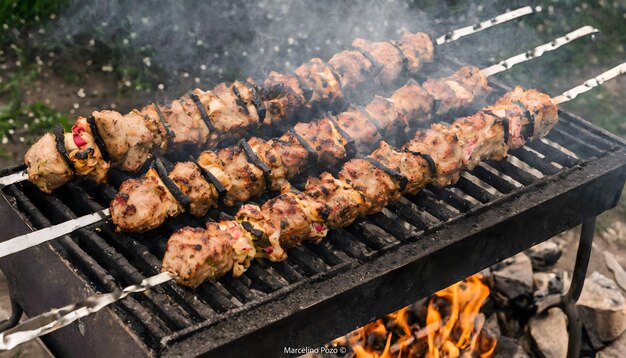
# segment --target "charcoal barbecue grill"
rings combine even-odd
[[[256,262],[239,280],[228,276],[192,291],[170,282],[140,294],[136,294],[41,339],[58,356],[158,356],[199,355],[241,357],[282,355],[285,347],[315,347],[430,294],[570,228],[585,222],[574,278],[572,294],[563,300],[570,316],[570,331],[581,331],[573,306],[584,280],[596,215],[616,206],[626,179],[626,142],[572,114],[561,112],[559,122],[546,138],[509,152],[509,159],[499,162],[487,161],[468,173],[454,186],[442,189],[432,187],[389,206],[384,212],[359,221],[346,229],[334,230],[322,244],[306,243],[289,251],[289,260],[280,263]],[[9,279],[15,319],[22,311],[31,316],[80,300],[97,292],[109,292],[158,273],[166,242],[172,231],[183,226],[203,226],[203,220],[182,215],[152,233],[138,235],[114,233],[109,224],[99,223],[57,240],[2,259],[0,266]],[[0,204],[1,241],[104,208],[115,194],[114,186],[127,177],[113,172],[110,186],[97,186],[88,182],[73,183],[46,196],[26,181],[3,189]],[[497,83],[491,83],[497,96],[507,88]],[[23,168],[16,167],[0,170],[0,177]],[[573,334],[570,344],[580,344],[580,336]]]

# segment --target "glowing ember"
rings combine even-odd
[[[426,357],[432,358],[473,357],[489,358],[496,347],[496,340],[482,331],[485,319],[479,310],[489,294],[489,289],[482,281],[482,276],[477,274],[436,293],[429,300],[425,323],[413,318],[406,307],[374,322],[368,324],[331,343],[336,346],[348,346],[356,358]]]

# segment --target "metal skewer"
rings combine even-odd
[[[110,214],[109,209],[105,209],[98,212],[81,217],[46,228],[35,231],[0,243],[0,258],[57,238],[70,233],[78,229],[109,218]],[[564,36],[547,43],[534,48],[533,50],[516,55],[495,65],[482,70],[487,77],[499,73],[516,65],[542,56],[544,53],[555,50],[560,47],[577,39],[599,31],[590,26],[584,26]],[[508,63],[507,67],[501,70],[502,63]],[[529,57],[528,53],[536,54]]]
[[[11,349],[20,344],[57,330],[68,325],[76,320],[97,312],[103,308],[124,298],[130,294],[144,291],[171,280],[175,278],[170,272],[163,272],[142,280],[139,284],[133,285],[110,293],[93,295],[78,303],[59,308],[34,317],[0,334],[0,350],[6,350]],[[578,95],[598,86],[607,81],[626,73],[626,61],[610,70],[605,72],[600,75],[585,82],[581,85],[571,89],[559,96],[553,97],[553,103],[561,103],[569,101]]]
[[[442,36],[438,37],[435,44],[440,45],[455,41],[462,37],[479,32],[486,29],[512,20],[524,16],[535,13],[538,13],[542,11],[542,7],[538,6],[534,8],[530,6],[527,6],[511,11],[505,13],[492,18],[492,19],[480,22],[474,25],[467,26],[462,28],[451,31]]]
[[[445,35],[439,37],[436,41],[436,45],[440,45],[458,40],[459,38],[482,31],[491,27],[502,24],[527,15],[541,12],[541,8],[540,6],[533,8],[529,6],[524,7],[501,14],[491,19],[476,24],[450,31]],[[17,183],[28,179],[28,175],[26,170],[0,178],[0,189],[5,186]]]
[[[57,330],[70,324],[76,320],[97,312],[103,308],[124,298],[132,293],[142,292],[152,287],[159,285],[172,279],[173,277],[170,273],[166,272],[149,277],[143,280],[138,284],[129,286],[123,289],[109,293],[93,295],[80,302],[46,312],[27,320],[13,328],[6,331],[0,334],[0,350],[8,350],[13,348],[20,344]]]
[[[567,102],[574,99],[580,94],[584,93],[600,85],[606,81],[626,73],[626,62],[625,62],[605,72],[594,78],[588,80],[584,82],[584,83],[565,92],[561,95],[553,98],[552,102],[558,105],[559,104]]]

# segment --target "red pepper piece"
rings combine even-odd
[[[74,134],[73,136],[73,140],[75,144],[79,147],[81,147],[87,144],[87,142],[78,134]]]

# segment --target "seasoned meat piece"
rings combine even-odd
[[[234,256],[233,276],[238,277],[242,275],[247,269],[249,267],[252,260],[255,256],[256,252],[253,241],[253,237],[250,233],[243,229],[241,225],[237,221],[231,220],[227,220],[219,222],[219,228],[229,234],[231,240],[231,244]]]
[[[343,50],[332,57],[328,62],[328,63],[340,77],[343,92],[351,92],[356,90],[369,79],[370,74],[373,69],[373,64],[360,52],[356,50]]]
[[[342,85],[339,78],[335,76],[332,69],[324,61],[319,58],[315,58],[303,64],[294,71],[306,85],[310,87],[313,91],[310,101],[313,102],[321,102],[332,103],[343,98],[342,89]]]
[[[117,231],[123,231],[144,232],[154,229],[162,224],[168,216],[173,216],[177,215],[183,211],[175,198],[167,189],[165,185],[161,180],[155,170],[152,167],[143,178],[137,179],[129,179],[125,181],[120,185],[119,192],[110,204],[111,216]]]
[[[224,82],[213,89],[212,94],[197,89],[193,92],[198,96],[205,107],[206,112],[209,116],[216,131],[210,134],[207,148],[213,148],[222,140],[234,138],[239,138],[246,135],[251,126],[258,124],[258,116],[251,115],[245,103],[239,104],[240,101],[232,88],[244,87],[240,82],[237,87],[233,85],[227,86]]]
[[[427,33],[420,32],[413,34],[414,33],[404,32],[398,43],[408,61],[407,68],[410,73],[415,74],[418,72],[424,63],[432,62],[434,54],[434,45],[432,40]]]
[[[280,157],[286,172],[286,178],[291,179],[303,171],[307,167],[308,163],[309,153],[298,140],[293,133],[288,132],[277,139],[272,139],[268,141]]]
[[[376,77],[383,87],[389,87],[397,82],[405,68],[404,61],[404,55],[402,51],[392,43],[387,41],[377,42],[373,42],[360,38],[353,39],[352,45],[367,52],[383,67]]]
[[[196,105],[191,98],[185,96],[178,100],[174,100],[167,107],[160,106],[161,110],[165,117],[171,129],[175,134],[173,144],[179,146],[189,143],[201,148],[207,141],[210,133],[209,129],[201,117],[200,113]],[[195,91],[203,104],[210,102],[207,97],[211,98],[215,97],[209,92],[205,93],[200,91]]]
[[[508,104],[512,104],[517,106],[523,111],[528,110],[534,119],[534,127],[532,132],[531,141],[546,135],[554,126],[558,120],[558,106],[554,104],[549,96],[533,89],[525,90],[518,86],[512,91],[508,92],[496,102],[496,106]]]
[[[128,114],[123,116],[117,112],[107,110],[93,113],[98,131],[104,143],[114,165],[124,171],[136,171],[151,157],[153,148],[159,144],[155,143],[153,133],[147,128],[143,116],[137,111],[133,111]]]
[[[482,101],[491,91],[486,77],[477,67],[463,67],[451,76],[439,79],[433,79],[425,81],[421,86],[440,102],[436,114],[444,114],[454,109],[462,108],[470,104]]]
[[[307,107],[307,99],[298,79],[293,76],[286,75],[275,72],[271,72],[269,76],[265,81],[260,91],[260,94],[267,112],[264,124],[274,124],[290,120],[296,114],[303,109]]]
[[[151,132],[153,139],[152,138],[153,146],[153,153],[157,151],[159,152],[163,152],[167,150],[168,143],[167,136],[168,134],[161,120],[154,104],[151,104],[144,107],[136,113],[143,117],[146,128]]]
[[[332,166],[346,159],[346,154],[345,147],[346,141],[337,131],[327,118],[307,123],[298,123],[294,128],[295,132],[305,139],[314,150],[316,150],[318,158],[318,163]]]
[[[28,179],[40,189],[44,192],[49,193],[53,190],[69,182],[73,177],[73,173],[64,160],[61,153],[57,151],[55,136],[47,132],[35,143],[28,150],[25,155],[24,160],[27,167]]]
[[[475,100],[480,101],[484,100],[491,92],[492,90],[489,85],[487,77],[478,67],[466,66],[462,67],[451,76],[452,79],[461,85],[467,90],[473,93]]]
[[[282,248],[287,248],[292,247],[305,240],[313,238],[325,230],[322,218],[317,219],[315,216],[321,209],[318,211],[313,207],[309,207],[309,204],[316,206],[322,205],[306,197],[304,193],[285,192],[277,197],[270,200],[261,206],[261,210],[265,223],[264,231],[270,239],[278,237]]]
[[[459,104],[456,97],[456,93],[449,86],[445,79],[429,79],[422,83],[422,87],[437,101],[435,112],[432,114],[439,115],[443,115],[454,109],[459,108]]]
[[[212,151],[203,151],[200,155],[197,160],[198,164],[208,171],[224,186],[226,190],[230,190],[232,183],[230,175],[226,172],[224,168],[224,164],[219,158],[216,152]]]
[[[398,200],[400,197],[399,188],[389,175],[365,159],[353,159],[345,163],[339,174],[339,179],[352,186],[352,188],[361,192],[368,202],[370,206],[368,213],[375,213],[381,210],[391,201]]]
[[[524,111],[521,107],[514,104],[501,104],[484,108],[483,112],[495,117],[501,122],[507,121],[509,131],[507,145],[509,149],[516,149],[521,147],[525,144],[526,140],[525,136],[522,134],[530,132],[530,122],[528,117],[524,115]]]
[[[390,99],[398,112],[410,123],[419,126],[429,122],[433,111],[434,98],[426,91],[417,84],[408,84],[401,87],[393,93]]]
[[[237,146],[231,146],[218,151],[218,156],[224,165],[224,170],[230,175],[231,185],[228,189],[228,191],[224,198],[224,204],[231,206],[240,201],[246,201],[263,193],[265,186],[263,175],[263,171],[248,161],[244,150]]]
[[[482,161],[487,159],[500,160],[506,156],[508,147],[504,141],[504,132],[502,124],[495,117],[479,112],[471,116],[457,119],[451,126],[459,140],[463,157],[463,164],[467,170],[471,170]]]
[[[263,111],[263,108],[257,108],[257,105],[261,105],[260,98],[255,88],[254,84],[251,79],[246,82],[234,81],[231,88],[236,97],[240,100],[239,105],[243,108],[245,105],[244,111],[248,114],[250,121],[250,125],[258,125],[260,121],[259,109]]]
[[[392,147],[385,142],[381,142],[380,147],[369,155],[387,167],[401,174],[408,179],[408,183],[402,193],[416,193],[423,189],[432,179],[429,165],[426,159],[418,155]]]
[[[417,132],[414,138],[405,145],[406,149],[413,152],[417,152],[429,155],[434,160],[437,171],[437,177],[433,183],[441,187],[454,183],[459,180],[462,161],[462,153],[458,138],[455,133],[448,125],[437,123],[432,125],[431,129]]]
[[[337,115],[336,118],[338,124],[350,137],[354,139],[357,147],[357,151],[361,153],[367,153],[374,149],[382,139],[375,125],[370,120],[368,115],[360,109],[356,109],[352,108]]]
[[[234,261],[233,240],[226,231],[221,230],[218,223],[208,223],[206,230],[201,228],[186,228],[178,230],[170,237],[163,260],[162,272],[171,272],[179,284],[195,288],[205,281],[217,279],[232,269]]]
[[[263,140],[252,136],[247,142],[262,162],[264,162],[271,170],[269,176],[270,182],[269,186],[271,190],[278,191],[283,185],[287,184],[286,171],[285,167],[282,162],[280,155],[274,147],[272,142]]]
[[[71,133],[65,133],[64,138],[64,143],[69,158],[72,162],[74,166],[74,174],[82,176],[86,176],[90,179],[98,183],[102,183],[106,182],[108,170],[111,164],[102,158],[102,154],[99,148],[96,144],[90,127],[85,117],[78,117],[72,128]]]
[[[201,216],[205,215],[211,207],[217,207],[218,193],[213,185],[205,180],[197,166],[191,162],[179,162],[174,167],[168,176],[181,190],[190,200],[190,210],[192,215]]]
[[[266,227],[266,220],[259,206],[252,204],[245,204],[238,211],[235,218],[242,228],[248,232],[253,238],[253,242],[256,253],[256,257],[269,259],[270,261],[277,262],[285,260],[288,256],[280,244],[280,232],[275,233],[270,239],[265,231]]]
[[[397,134],[408,132],[409,127],[408,124],[408,118],[400,114],[392,101],[388,99],[379,96],[375,96],[374,98],[365,108],[369,116],[376,126],[382,132],[383,137],[388,138],[392,138]]]
[[[326,221],[327,225],[334,228],[349,226],[358,216],[365,215],[368,211],[369,205],[361,193],[342,181],[334,178],[330,173],[324,172],[318,178],[310,177],[306,184],[305,191],[308,196],[319,202],[324,202],[328,209]]]

